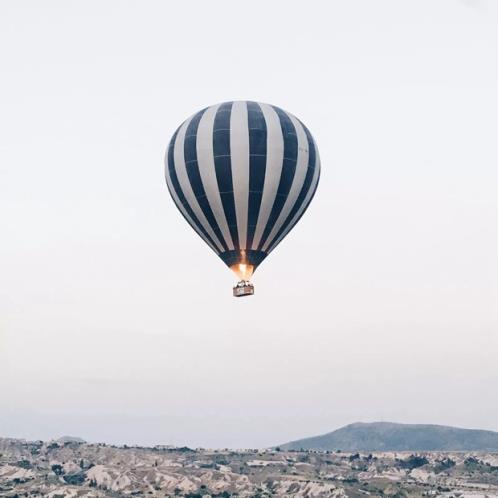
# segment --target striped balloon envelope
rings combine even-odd
[[[317,146],[307,127],[291,114],[275,106],[249,101],[234,101],[211,106],[193,115],[178,128],[171,139],[166,155],[166,181],[174,202],[187,221],[200,236],[241,280],[234,289],[235,296],[252,294],[255,290],[249,280],[255,270],[297,223],[309,205],[317,188],[320,175],[320,162]]]

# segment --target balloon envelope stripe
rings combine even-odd
[[[315,145],[310,133],[304,125],[299,122],[299,123],[304,131],[308,145],[308,161],[306,175],[297,199],[281,227],[279,229],[277,233],[270,237],[266,245],[266,251],[271,252],[275,246],[274,242],[279,239],[282,233],[286,233],[287,228],[293,226],[292,220],[293,220],[297,212],[302,206],[306,198],[306,196],[311,186],[316,165],[316,160]]]
[[[248,116],[249,152],[249,181],[247,231],[247,239],[246,248],[252,248],[254,235],[260,210],[263,192],[265,177],[267,150],[267,131],[266,122],[259,104],[252,102],[247,102]]]
[[[215,161],[214,144],[217,141],[213,140],[215,120],[221,106],[212,106],[206,110],[199,123],[196,142],[197,154],[197,163],[203,187],[206,194],[207,201],[213,213],[214,218],[227,245],[229,250],[234,249],[233,242],[231,237],[218,183]]]
[[[277,232],[278,232],[289,215],[298,198],[303,185],[308,167],[309,147],[306,134],[300,122],[293,116],[289,114],[289,117],[295,129],[297,138],[297,157],[295,171],[291,186],[282,209],[279,215],[263,245],[262,250],[267,251],[270,242],[274,239]]]
[[[186,220],[205,242],[217,253],[219,253],[214,242],[206,231],[202,226],[187,202],[179,184],[174,165],[174,147],[178,133],[177,129],[171,140],[168,150],[167,156],[166,179],[169,191],[180,212]]]
[[[237,225],[232,174],[232,164],[230,142],[230,121],[231,117],[232,103],[228,102],[219,107],[214,120],[214,125],[212,137],[214,161],[218,188],[220,195],[225,217],[232,242],[232,248],[240,249]]]
[[[272,244],[268,252],[271,252],[283,239],[289,232],[299,221],[304,214],[307,208],[311,202],[316,192],[316,191],[320,176],[320,164],[319,160],[318,151],[315,149],[316,154],[315,165],[313,169],[313,175],[311,185],[306,194],[304,200],[299,206],[299,207],[287,226],[286,227]]]
[[[185,136],[189,124],[192,117],[180,127],[177,138],[174,145],[174,166],[180,189],[183,193],[185,200],[185,206],[191,208],[203,228],[214,242],[219,252],[223,251],[223,247],[204,214],[192,188],[187,172],[185,161]]]
[[[294,125],[288,115],[279,108],[273,107],[279,118],[284,143],[283,154],[283,161],[277,190],[274,202],[264,231],[258,246],[258,250],[262,250],[263,246],[273,227],[279,215],[282,210],[290,190],[294,177],[297,163],[298,145],[296,131]]]
[[[267,132],[267,145],[265,175],[261,203],[254,236],[251,248],[255,250],[259,248],[261,239],[269,218],[276,196],[283,166],[284,154],[284,144],[282,130],[278,115],[272,106],[265,104],[260,104],[266,124]]]
[[[188,126],[184,146],[184,154],[187,173],[192,189],[201,209],[211,228],[216,235],[224,250],[229,250],[228,246],[215,218],[207,197],[202,180],[197,159],[197,132],[199,123],[204,111],[202,111],[193,117]]]
[[[247,103],[239,101],[233,103],[231,111],[230,124],[230,143],[233,190],[235,209],[236,228],[238,233],[238,250],[247,248],[247,226],[249,203],[249,177],[250,173],[249,168],[250,154],[249,145],[248,114]]]

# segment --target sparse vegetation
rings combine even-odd
[[[33,443],[0,439],[0,497],[58,496],[65,497],[77,490],[78,498],[114,498],[125,496],[169,498],[173,497],[194,498],[268,498],[272,497],[321,498],[360,498],[366,495],[379,498],[419,498],[425,496],[452,498],[471,496],[465,492],[481,486],[488,498],[498,498],[498,455],[488,454],[428,453],[375,453],[318,451],[250,450],[237,452],[232,450],[195,450],[188,448],[147,448],[136,446],[93,445],[84,443],[57,445],[39,443],[39,453],[33,456]]]

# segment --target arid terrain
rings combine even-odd
[[[1,498],[41,496],[53,498],[138,496],[207,498],[212,497],[342,497],[411,497],[498,498],[498,454],[453,452],[396,452],[358,453],[265,450],[215,450],[161,447],[118,447],[102,444],[90,444],[73,441],[33,442],[11,439],[0,439],[0,494]]]

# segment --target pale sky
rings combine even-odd
[[[412,423],[433,423],[498,430],[498,3],[492,0],[192,1],[1,1],[0,14],[0,436],[48,439],[69,433],[93,441],[221,447],[262,447],[330,431],[350,422],[385,420]],[[255,273],[256,296],[239,300],[230,296],[235,277],[184,221],[168,195],[163,173],[163,155],[173,131],[187,116],[208,105],[237,98],[272,103],[298,116],[315,136],[322,159],[322,177],[314,202],[299,224]]]

